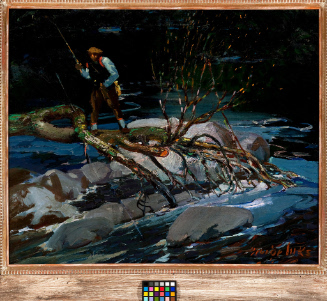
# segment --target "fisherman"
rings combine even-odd
[[[129,130],[126,126],[119,104],[118,95],[116,89],[118,85],[117,79],[119,78],[118,72],[113,62],[107,57],[102,57],[103,51],[95,47],[91,47],[88,52],[91,62],[86,64],[86,69],[79,63],[75,65],[76,69],[80,71],[81,75],[85,78],[93,81],[93,88],[90,101],[92,107],[91,120],[91,130],[97,130],[97,123],[99,115],[99,111],[103,102],[106,101],[108,105],[113,111],[118,123],[121,132],[128,134]]]

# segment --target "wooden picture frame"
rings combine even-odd
[[[1,196],[0,205],[0,235],[1,283],[0,290],[6,301],[15,298],[21,300],[50,299],[71,300],[78,298],[82,300],[97,299],[102,300],[141,300],[142,280],[163,280],[168,279],[177,280],[178,300],[252,300],[257,299],[270,300],[280,298],[287,300],[313,298],[323,300],[327,298],[325,274],[326,274],[326,104],[327,80],[327,54],[326,45],[327,19],[326,0],[289,1],[285,0],[273,1],[269,0],[257,1],[248,0],[222,1],[163,1],[159,0],[137,1],[120,0],[114,1],[75,1],[9,0],[1,2],[0,15],[2,32],[1,37],[1,134],[0,144],[1,154],[1,177],[0,190]],[[9,190],[8,186],[9,172],[8,156],[9,152],[8,126],[9,118],[9,59],[10,55],[9,10],[16,9],[52,9],[149,10],[233,10],[237,11],[252,10],[264,11],[283,10],[314,10],[318,12],[319,32],[319,204],[319,243],[318,262],[314,264],[244,264],[206,264],[194,263],[190,264],[136,263],[56,264],[47,263],[23,264],[11,264],[9,260]]]

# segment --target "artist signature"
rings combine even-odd
[[[299,257],[305,257],[307,258],[311,256],[311,250],[306,248],[307,247],[291,247],[290,243],[285,247],[287,248],[280,248],[273,246],[269,249],[256,248],[252,247],[249,252],[251,256],[256,257],[260,257],[264,255],[269,255],[273,257],[284,256],[289,256],[291,255]]]

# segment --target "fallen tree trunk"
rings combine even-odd
[[[86,118],[84,112],[76,106],[68,105],[43,109],[20,115],[11,115],[9,119],[9,136],[30,135],[54,141],[65,143],[81,142],[94,147],[102,155],[116,161],[129,169],[139,178],[148,182],[167,199],[172,208],[177,205],[171,190],[175,186],[187,191],[186,185],[190,179],[201,187],[196,175],[191,171],[188,161],[191,157],[204,169],[206,181],[210,184],[208,189],[215,190],[220,184],[225,183],[229,185],[228,191],[233,191],[245,189],[240,180],[245,179],[255,187],[253,179],[271,185],[281,185],[287,188],[293,185],[290,179],[291,174],[280,171],[275,166],[269,165],[268,170],[264,163],[235,143],[238,139],[226,138],[220,141],[219,137],[206,134],[198,135],[194,132],[194,136],[189,138],[187,134],[191,130],[190,121],[184,126],[179,120],[175,132],[167,118],[167,128],[148,126],[131,129],[130,133],[124,134],[117,130],[99,130],[94,133],[87,130]],[[177,174],[167,168],[163,160],[172,153],[176,154],[183,174]],[[52,122],[59,119],[69,119],[72,124],[67,127],[56,127]],[[165,183],[154,171],[156,168],[167,176],[169,183]],[[143,162],[137,162],[136,153],[143,154]],[[213,161],[216,167],[214,173],[208,167]],[[151,170],[148,166],[149,162],[155,167]],[[181,137],[177,132],[184,134]],[[174,165],[178,162],[169,162]],[[192,127],[197,123],[193,122]],[[220,127],[216,127],[218,132]],[[275,175],[277,170],[278,176]]]

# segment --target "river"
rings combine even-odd
[[[319,162],[319,146],[317,134],[320,130],[307,123],[296,124],[284,116],[257,112],[241,112],[234,110],[225,112],[229,122],[235,132],[253,132],[259,134],[267,140],[271,147],[271,162],[283,170],[290,170],[298,175],[294,180],[296,187],[285,190],[278,185],[269,189],[264,185],[259,185],[254,189],[243,192],[228,194],[219,197],[215,194],[203,195],[199,201],[159,214],[151,213],[136,221],[118,225],[107,239],[76,249],[71,249],[48,253],[42,251],[37,247],[50,237],[45,237],[36,243],[35,241],[21,249],[15,249],[11,254],[11,262],[24,264],[41,263],[203,263],[227,263],[244,264],[265,263],[287,263],[318,264],[318,254]],[[205,243],[195,243],[177,248],[168,248],[166,242],[166,236],[169,228],[179,215],[189,206],[229,206],[249,209],[254,217],[252,227],[235,233],[228,233],[222,237]],[[38,138],[26,136],[9,137],[9,166],[24,168],[35,172],[35,176],[42,174],[51,169],[57,169],[65,171],[83,166],[84,156],[84,147],[81,143],[69,144],[57,143]],[[144,95],[139,91],[123,91],[121,98],[127,123],[140,118],[162,117],[159,100],[164,101],[165,94]],[[168,116],[180,117],[179,93],[175,92],[168,95],[167,108]],[[106,111],[100,116],[99,129],[118,128],[111,113]],[[217,100],[214,96],[209,96],[197,108],[198,115],[214,107]],[[92,148],[87,149],[92,162],[104,159]],[[224,117],[218,113],[211,119],[224,125]],[[229,101],[230,95],[226,95],[224,103]]]

